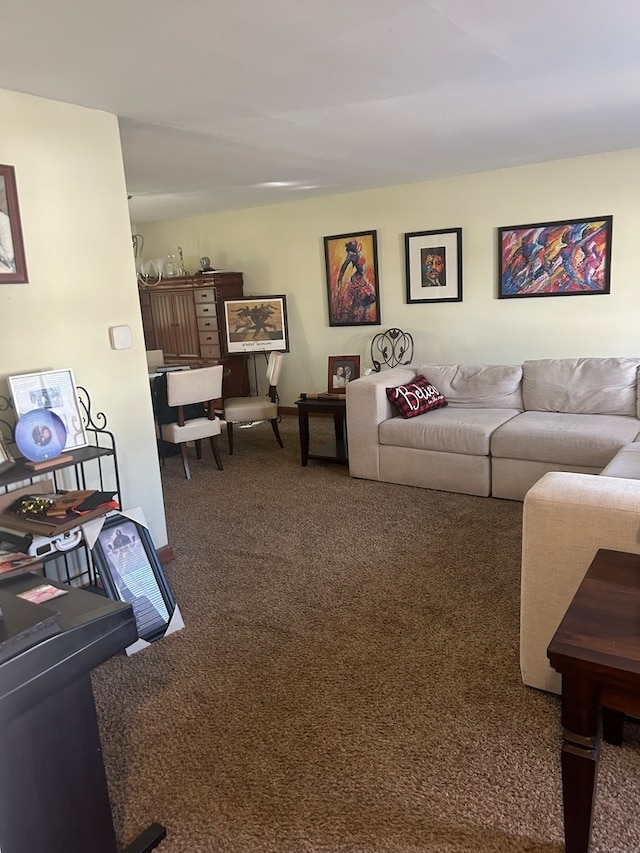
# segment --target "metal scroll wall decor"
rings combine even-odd
[[[374,336],[371,343],[371,360],[375,372],[380,372],[383,364],[392,368],[397,366],[410,364],[413,358],[414,341],[411,334],[396,328],[391,328]]]

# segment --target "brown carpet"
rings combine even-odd
[[[217,471],[208,448],[192,465],[193,481],[184,480],[180,457],[168,458],[163,478],[170,541],[178,557],[166,570],[187,627],[129,659],[120,655],[95,671],[94,683],[116,829],[122,846],[155,819],[168,827],[162,853],[423,853],[514,853],[562,851],[559,698],[522,686],[518,666],[519,569],[521,504],[350,479],[346,467],[314,461],[300,468],[296,419],[286,416],[281,427],[286,449],[279,450],[268,424],[238,431],[234,457],[229,457],[222,439],[224,472]],[[640,776],[640,732],[636,723],[627,725],[623,747],[603,746],[592,850],[596,853],[640,851],[640,820],[635,817]],[[314,419],[311,438],[329,435],[331,421]]]

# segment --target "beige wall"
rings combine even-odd
[[[159,223],[136,223],[145,240],[144,257],[162,256],[182,245],[187,267],[196,271],[200,255],[209,255],[216,266],[244,271],[246,294],[287,294],[291,349],[284,366],[281,390],[282,404],[291,405],[300,392],[325,388],[327,355],[361,354],[363,367],[369,365],[369,343],[378,326],[331,328],[328,323],[322,236],[377,229],[381,291],[382,329],[397,326],[414,334],[417,361],[520,362],[526,358],[640,354],[637,329],[640,310],[638,239],[640,232],[640,149],[624,151],[396,187]],[[611,295],[497,300],[496,229],[501,226],[606,215],[614,215]],[[463,227],[463,303],[405,304],[404,233],[450,227]]]
[[[6,376],[48,369],[72,367],[77,383],[89,389],[95,409],[105,413],[118,445],[124,506],[142,506],[156,546],[167,544],[166,529],[135,274],[117,117],[105,113],[0,90],[2,133],[0,139],[0,162],[15,167],[29,279],[29,284],[0,285],[0,394],[8,394]],[[133,336],[133,349],[115,351],[110,348],[109,326],[130,325]]]

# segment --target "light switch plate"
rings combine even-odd
[[[114,326],[109,328],[109,332],[112,349],[117,350],[127,349],[132,347],[132,336],[130,327],[127,325],[122,325],[120,326]]]

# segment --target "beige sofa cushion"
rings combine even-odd
[[[640,442],[627,444],[619,450],[609,464],[601,471],[601,475],[610,477],[634,479],[640,479]]]
[[[640,358],[580,358],[576,359],[543,359],[523,362],[523,397],[525,409],[544,412],[560,412],[578,414],[597,414],[638,416],[638,370]]]
[[[392,446],[478,456],[485,456],[489,455],[491,436],[496,429],[510,419],[520,414],[516,409],[471,409],[447,407],[431,411],[408,420],[398,417],[387,420],[379,425],[379,441],[381,446]]]
[[[449,365],[436,365],[426,364],[418,367],[416,371],[429,379],[445,397],[451,407],[524,409],[521,389],[522,369],[521,365],[475,365],[471,364]]]
[[[495,457],[601,468],[607,465],[620,448],[635,439],[638,434],[640,423],[636,418],[610,415],[573,414],[550,412],[526,411],[497,429],[491,440],[491,455]]]

